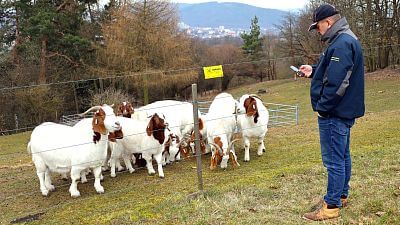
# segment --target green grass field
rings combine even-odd
[[[68,191],[69,182],[61,180],[58,175],[53,175],[53,182],[57,188],[49,197],[41,197],[35,169],[26,150],[29,132],[0,138],[0,222],[6,224],[12,221],[36,224],[282,224],[310,224],[301,218],[323,195],[326,189],[326,173],[321,161],[316,117],[311,109],[309,101],[309,79],[272,81],[255,84],[228,91],[236,97],[246,93],[255,93],[259,89],[268,89],[267,93],[260,95],[265,102],[296,104],[300,107],[300,120],[297,126],[271,127],[266,138],[266,153],[259,158],[256,154],[256,148],[252,142],[250,162],[243,162],[243,152],[241,143],[235,144],[241,166],[234,169],[228,163],[228,169],[212,171],[208,170],[210,154],[203,157],[204,195],[194,195],[198,190],[195,157],[164,167],[165,179],[160,179],[156,176],[148,176],[145,170],[137,170],[134,174],[124,173],[118,174],[116,178],[110,178],[107,171],[103,183],[106,193],[101,195],[95,192],[92,180],[85,184],[78,184],[82,197],[75,199],[71,198]],[[341,218],[323,222],[327,224],[400,224],[400,70],[386,70],[366,75],[366,115],[357,121],[352,130],[351,150],[353,158],[353,174],[351,182],[351,193],[349,206],[341,211]]]

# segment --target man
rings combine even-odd
[[[349,193],[349,182],[351,175],[351,160],[349,147],[350,141],[350,129],[353,125],[356,118],[363,116],[365,111],[364,98],[364,66],[362,50],[359,42],[354,34],[350,29],[346,19],[341,17],[338,11],[331,5],[327,4],[323,4],[314,11],[313,22],[309,28],[309,31],[316,29],[321,36],[321,40],[327,43],[327,47],[321,55],[317,64],[312,66],[308,65],[302,65],[299,70],[304,73],[305,77],[312,77],[310,92],[312,107],[318,114],[318,119],[322,160],[324,165],[327,169],[328,175],[327,192],[323,199],[322,204],[315,211],[304,214],[303,218],[310,220],[324,220],[339,217],[340,207],[346,207]]]

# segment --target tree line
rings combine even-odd
[[[370,72],[391,66],[400,64],[400,6],[398,0],[357,0],[353,1],[337,0],[319,1],[321,0],[310,0],[308,5],[298,13],[288,13],[281,26],[277,26],[284,41],[279,45],[279,49],[286,55],[291,55],[296,54],[301,55],[304,61],[311,63],[315,61],[316,57],[313,53],[321,52],[324,47],[323,43],[319,42],[319,35],[311,35],[307,30],[311,20],[313,11],[320,3],[328,3],[334,5],[339,11],[342,16],[346,17],[352,31],[356,34],[360,41],[364,50],[365,62],[366,69]]]
[[[80,112],[88,106],[106,102],[110,104],[125,99],[140,105],[157,100],[170,98],[185,99],[190,98],[190,84],[197,83],[200,94],[209,90],[225,90],[230,87],[248,83],[291,77],[288,65],[298,65],[304,63],[314,63],[324,47],[316,34],[306,31],[311,21],[313,9],[323,1],[310,1],[306,7],[296,12],[289,12],[280,25],[275,26],[276,32],[261,34],[256,15],[249,23],[249,31],[241,34],[240,38],[224,38],[205,40],[193,39],[178,27],[179,18],[177,6],[169,1],[161,0],[112,0],[102,7],[97,0],[0,0],[0,104],[2,109],[0,113],[0,131],[36,125],[44,121],[55,121],[63,114],[70,114]],[[400,47],[399,8],[398,0],[367,0],[339,1],[324,1],[335,5],[348,20],[352,29],[359,38],[363,46],[367,70],[371,71],[399,64],[400,56]],[[224,65],[224,77],[216,80],[205,80],[200,67],[220,64]],[[77,80],[81,82],[67,82],[57,85],[47,85],[60,82]],[[33,85],[39,86],[27,88],[11,88]]]

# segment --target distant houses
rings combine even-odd
[[[235,37],[239,38],[241,33],[246,32],[244,31],[249,32],[249,29],[237,28],[225,28],[224,26],[214,27],[192,27],[182,22],[180,23],[179,24],[179,28],[183,31],[190,36],[202,39],[220,38],[227,37]],[[270,29],[261,28],[261,32],[262,34],[266,34],[271,32],[275,31]]]

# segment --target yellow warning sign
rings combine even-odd
[[[223,72],[222,65],[219,65],[217,66],[203,67],[204,75],[205,75],[205,79],[210,79],[214,78],[223,77]]]

